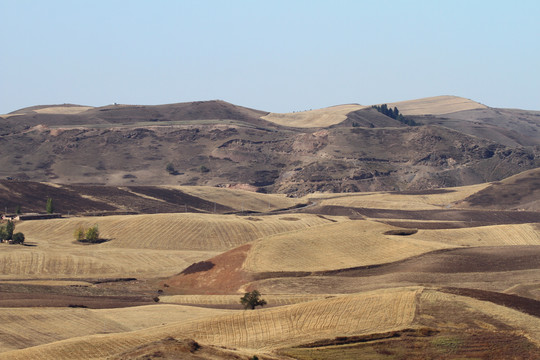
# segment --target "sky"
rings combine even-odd
[[[374,104],[441,95],[455,95],[471,99],[489,106],[540,110],[540,1],[458,0],[437,1],[299,0],[246,1],[238,0],[0,0],[0,114],[35,105],[71,103],[101,107],[113,103],[148,105],[219,99],[239,105],[272,112],[293,112],[347,103]]]

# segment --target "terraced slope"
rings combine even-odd
[[[414,319],[416,299],[422,288],[402,288],[389,291],[380,291],[344,296],[275,308],[252,311],[240,311],[232,314],[156,327],[129,333],[81,337],[21,350],[2,353],[0,359],[25,359],[29,358],[58,359],[84,358],[88,359],[105,358],[138,346],[170,336],[191,337],[200,343],[239,348],[266,351],[290,345],[299,344],[335,336],[335,334],[347,336],[400,329],[411,325]]]

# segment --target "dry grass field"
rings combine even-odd
[[[190,321],[230,313],[230,310],[209,309],[176,305],[150,305],[118,309],[51,308],[44,307],[30,308],[0,308],[0,334],[0,352],[40,345],[66,339],[96,334],[107,334],[134,331],[160,325]]]
[[[320,109],[290,113],[271,113],[261,118],[280,125],[296,127],[326,127],[337,124],[345,120],[348,114],[354,111],[360,110],[369,107],[356,104],[349,104],[345,105],[338,105]],[[487,108],[486,106],[465,98],[453,96],[438,96],[426,98],[390,103],[387,106],[394,107],[398,107],[399,111],[405,115],[441,115],[460,111]]]
[[[300,214],[293,216],[275,215],[262,217],[184,213],[186,214],[164,214],[75,218],[25,221],[18,223],[15,228],[25,234],[27,246],[22,247],[2,245],[0,256],[0,279],[38,279],[120,277],[145,277],[168,276],[178,273],[192,263],[207,259],[224,251],[265,236],[328,224],[330,220],[309,214]],[[86,245],[74,242],[73,233],[80,226],[87,227],[97,225],[102,237],[108,241],[100,244]]]
[[[458,112],[461,111],[477,109],[483,109],[487,108],[486,106],[468,99],[454,96],[437,96],[435,97],[431,97],[413,100],[403,101],[391,103],[387,103],[389,107],[397,107],[402,114],[406,115],[440,115]]]
[[[326,194],[322,193],[305,196],[321,206],[329,205],[336,206],[370,208],[400,210],[425,210],[447,208],[488,187],[490,184],[478,184],[469,186],[441,189],[434,191],[422,191],[406,193],[376,192],[372,192],[345,194]]]
[[[92,247],[94,249],[120,248],[168,250],[221,251],[227,250],[262,237],[330,223],[330,220],[312,214],[257,216],[218,215],[211,214],[180,213],[172,214],[124,215],[100,217],[78,217],[40,221],[26,221],[17,225],[17,230],[25,233],[29,242],[46,242],[51,244],[68,245],[72,243],[74,231],[80,226],[87,227],[97,224],[102,237],[111,241]]]
[[[34,110],[34,111],[38,113],[49,114],[53,114],[72,115],[81,113],[88,110],[93,109],[93,107],[87,106],[55,106],[53,107],[47,107]]]
[[[306,203],[307,199],[290,198],[283,194],[262,194],[251,191],[223,188],[204,186],[180,186],[178,187],[167,187],[169,188],[178,189],[185,193],[208,201],[217,203],[237,210],[238,211],[266,212],[290,208]]]
[[[183,338],[190,337],[201,343],[260,351],[264,352],[283,347],[295,345],[335,336],[337,334],[344,336],[386,331],[397,330],[410,326],[414,320],[417,298],[422,288],[402,288],[342,296],[298,304],[255,311],[241,311],[226,315],[221,315],[199,320],[184,321],[127,333],[106,334],[80,337],[16,351],[0,353],[0,359],[25,359],[29,358],[50,359],[65,359],[80,358],[93,359],[109,357],[135,347],[170,336]]]
[[[539,285],[540,223],[534,221],[536,212],[472,209],[466,200],[499,185],[497,192],[512,192],[520,178],[532,186],[523,197],[534,197],[535,176],[526,175],[497,183],[422,191],[336,194],[319,193],[296,199],[229,189],[194,187],[133,187],[128,189],[155,202],[174,201],[164,189],[177,189],[208,204],[217,203],[224,208],[243,209],[244,214],[175,213],[81,217],[17,222],[16,229],[26,235],[26,246],[0,244],[0,359],[118,359],[162,357],[195,359],[202,358],[248,359],[255,355],[261,359],[333,359],[337,358],[396,359],[475,359],[540,358]],[[79,226],[88,227],[97,224],[105,242],[88,246],[74,241],[73,232]],[[258,289],[268,305],[255,311],[243,310],[239,302],[243,292]],[[390,225],[401,221],[407,228]],[[454,229],[440,225],[455,223]]]
[[[435,241],[415,239],[411,236],[399,236],[385,235],[386,232],[397,228],[376,222],[358,220],[326,225],[316,228],[267,237],[254,242],[243,267],[250,272],[308,271],[323,271],[379,264],[397,261],[431,251],[458,246]]]
[[[292,113],[271,113],[261,118],[283,126],[300,127],[327,127],[341,122],[345,120],[348,113],[362,109],[367,107],[357,104],[349,104],[345,105],[339,105],[326,108]]]
[[[418,233],[412,235],[409,237],[419,240],[436,242],[437,244],[442,243],[454,246],[469,246],[473,247],[482,246],[502,246],[525,245],[540,245],[540,232],[538,224],[518,224],[514,225],[503,225],[487,226],[458,229],[432,230],[419,230]]]

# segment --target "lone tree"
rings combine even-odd
[[[50,214],[54,213],[54,206],[52,198],[48,197],[46,205],[46,211],[49,215]]]
[[[261,306],[261,307],[267,304],[267,303],[264,299],[260,299],[261,294],[256,290],[251,291],[253,292],[246,292],[244,296],[240,299],[241,304],[243,305],[245,309],[249,309],[254,310],[256,306]]]

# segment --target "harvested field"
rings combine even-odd
[[[375,192],[344,194],[320,194],[310,195],[309,198],[315,200],[321,206],[336,206],[360,208],[368,208],[394,210],[404,209],[409,210],[428,210],[445,208],[472,195],[486,188],[490,184],[479,184],[475,185],[461,187],[440,189],[433,191],[428,190],[424,191],[398,192]]]
[[[503,246],[526,245],[540,245],[540,232],[537,224],[515,224],[511,225],[500,225],[486,226],[471,228],[436,230],[420,230],[415,234],[409,237],[426,241],[433,241],[450,245],[459,246]]]
[[[444,308],[444,304],[448,303],[458,307],[468,309],[468,321],[474,320],[477,316],[472,316],[475,312],[483,314],[499,322],[501,325],[495,324],[495,327],[490,329],[495,330],[499,327],[513,328],[514,330],[522,332],[527,338],[538,346],[540,346],[540,320],[538,317],[526,314],[517,310],[488,301],[479,300],[471,297],[444,293],[439,291],[427,290],[422,293],[420,297],[420,303],[436,304]],[[459,326],[459,324],[446,323],[454,327]],[[461,326],[462,329],[467,326]]]
[[[313,271],[323,271],[387,263],[400,260],[431,251],[455,246],[442,243],[414,239],[413,235],[405,237],[383,234],[387,231],[397,229],[386,225],[369,221],[351,221],[322,226],[315,229],[310,229],[264,238],[255,242],[244,264],[244,268],[250,272]],[[277,263],[274,259],[281,259]]]
[[[468,99],[455,96],[437,96],[435,97],[431,97],[413,100],[403,101],[391,103],[387,103],[389,107],[397,107],[402,114],[407,115],[441,115],[461,111],[477,109],[483,109],[487,108],[486,106]]]
[[[308,203],[306,199],[290,198],[282,194],[264,194],[242,190],[202,186],[180,186],[169,188],[181,190],[183,193],[188,194],[200,199],[203,199],[211,203],[215,202],[224,206],[236,209],[236,211],[255,212],[267,212],[282,209],[292,208],[304,203]]]
[[[241,305],[239,301],[240,295],[167,295],[165,296],[160,296],[160,302],[165,303],[169,303],[189,305],[199,306],[200,305],[220,306],[227,305],[234,305],[241,308]],[[339,295],[331,294],[304,295],[300,294],[296,295],[288,294],[281,295],[277,294],[262,294],[262,298],[267,301],[267,305],[264,307],[270,307],[288,305],[334,297]]]
[[[192,251],[178,251],[123,249],[94,249],[93,245],[84,245],[74,244],[70,247],[50,246],[20,247],[1,245],[4,249],[0,253],[0,279],[79,279],[117,277],[162,277],[175,273],[192,263],[203,260],[216,254],[216,252]]]
[[[29,242],[39,242],[46,241],[67,245],[73,241],[73,232],[80,226],[87,227],[97,224],[101,235],[110,241],[99,245],[99,249],[113,248],[176,250],[219,251],[227,250],[265,236],[326,224],[331,221],[320,217],[306,214],[297,216],[298,221],[291,221],[283,220],[277,215],[256,217],[257,221],[253,221],[253,217],[244,217],[233,215],[217,215],[205,214],[182,213],[178,214],[158,214],[123,216],[87,217],[23,222],[17,225],[17,229],[25,233]]]
[[[468,222],[472,224],[492,225],[501,224],[514,224],[533,223],[540,222],[540,212],[530,211],[496,211],[455,209],[449,210],[436,209],[428,210],[399,210],[368,208],[347,207],[327,205],[328,206],[315,206],[306,208],[303,212],[337,216],[347,216],[357,219],[385,220],[400,221],[410,220],[411,221],[439,221],[446,222],[450,221],[459,222]]]
[[[177,305],[149,305],[119,309],[102,309],[98,310],[79,308],[49,308],[45,307],[27,308],[0,308],[0,331],[3,335],[0,339],[0,352],[40,345],[70,338],[96,334],[107,334],[125,332],[148,328],[154,326],[187,321],[220,315],[227,314],[227,310],[204,309]]]
[[[260,118],[280,125],[294,127],[327,127],[342,122],[347,118],[347,114],[351,112],[366,108],[366,106],[355,104],[350,104],[346,105],[339,105],[320,109],[290,113],[271,113]]]
[[[345,296],[276,308],[239,312],[232,314],[156,327],[135,332],[81,337],[17,351],[7,352],[0,354],[0,359],[19,359],[34,358],[39,355],[41,359],[94,358],[102,358],[120,353],[135,347],[170,336],[190,337],[200,343],[263,351],[315,341],[339,334],[345,336],[397,330],[410,326],[414,318],[416,298],[421,290],[420,288],[404,288],[387,291],[381,291]]]

